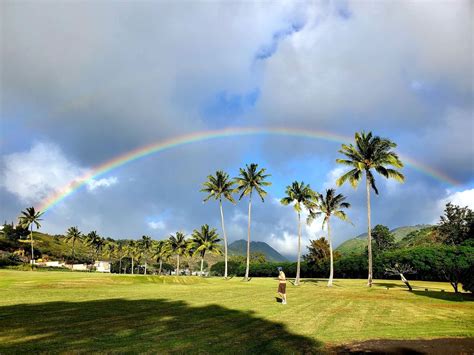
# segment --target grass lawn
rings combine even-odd
[[[474,337],[474,298],[470,295],[455,295],[447,283],[422,282],[414,281],[415,291],[409,293],[400,281],[377,280],[371,289],[365,287],[365,280],[336,280],[334,288],[326,288],[324,280],[307,280],[299,287],[288,285],[288,305],[276,303],[276,281],[270,278],[254,279],[247,283],[235,278],[227,281],[217,278],[110,275],[91,273],[23,271],[0,270],[0,353],[113,351],[120,352],[204,352],[283,353],[315,352],[328,346],[370,339],[386,338],[395,339],[453,337]]]

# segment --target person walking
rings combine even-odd
[[[282,304],[287,304],[286,291],[286,276],[282,269],[282,267],[278,267],[279,274],[278,278],[279,282],[278,287],[278,294],[281,296],[282,300]]]

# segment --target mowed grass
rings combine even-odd
[[[89,352],[93,351],[185,353],[280,353],[319,352],[332,345],[370,339],[401,339],[474,336],[474,299],[470,294],[454,295],[448,283],[420,282],[414,280],[415,292],[408,292],[401,282],[391,280],[377,281],[372,289],[365,287],[365,280],[336,280],[334,288],[326,288],[324,280],[305,280],[299,288],[288,284],[288,305],[276,302],[276,280],[269,278],[255,278],[245,283],[238,278],[223,280],[219,278],[137,276],[63,272],[28,272],[1,270],[0,275],[0,353],[39,352]]]

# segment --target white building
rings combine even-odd
[[[94,266],[97,272],[111,273],[111,266],[110,262],[106,261],[95,261]]]

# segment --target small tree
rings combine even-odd
[[[211,229],[210,230],[209,225],[205,224],[206,225],[201,226],[201,230],[195,229],[192,234],[192,242],[191,247],[193,250],[193,255],[199,254],[201,258],[200,273],[201,277],[203,274],[203,267],[204,259],[206,252],[214,253],[218,255],[223,254],[218,243],[222,240],[220,240],[215,228]]]
[[[377,255],[382,252],[387,251],[391,249],[395,246],[395,239],[394,235],[390,232],[389,228],[383,225],[376,225],[372,230],[372,245],[374,254]]]
[[[324,237],[314,240],[310,240],[310,244],[307,248],[309,253],[302,257],[308,262],[314,264],[318,264],[329,259],[330,255],[330,250],[328,240]]]
[[[391,266],[385,267],[385,274],[390,275],[399,275],[401,279],[405,284],[408,287],[409,291],[412,291],[412,288],[408,281],[405,277],[404,274],[415,274],[416,272],[412,267],[406,264],[401,264],[395,263],[395,264]]]

